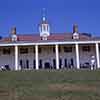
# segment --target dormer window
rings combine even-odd
[[[73,39],[79,39],[79,34],[77,33],[73,33]]]
[[[47,40],[47,37],[42,37],[42,40]]]
[[[79,25],[75,24],[73,26],[73,37],[71,38],[75,39],[79,39],[78,26]]]
[[[12,42],[16,42],[17,41],[17,37],[14,33],[12,36]]]
[[[17,27],[13,27],[11,30],[11,38],[12,42],[16,42],[17,41],[16,28]]]
[[[43,40],[47,40],[48,38],[49,37],[45,34],[40,38]]]

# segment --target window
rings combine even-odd
[[[27,54],[28,52],[28,48],[20,48],[20,54]]]
[[[61,52],[61,47],[59,46],[58,50],[59,48],[59,52]]]
[[[79,34],[78,33],[74,33],[73,35],[73,39],[79,39]]]
[[[26,60],[26,66],[28,70],[29,68],[29,60]]]
[[[14,33],[12,36],[12,42],[16,42],[17,41],[17,37]]]
[[[36,69],[36,62],[37,61],[33,60],[33,69]]]
[[[60,57],[59,62],[59,66],[61,70],[62,64],[62,59]]]
[[[82,51],[86,52],[90,52],[91,49],[90,46],[83,46],[82,49]]]
[[[47,38],[48,40],[47,35],[44,34],[42,37],[42,40],[47,40]]]
[[[20,63],[21,70],[23,67],[23,62],[21,58]]]
[[[100,50],[100,45],[99,47],[99,52]]]
[[[38,51],[40,54],[42,51],[42,50],[39,46]]]
[[[6,50],[4,47],[3,52],[3,54],[6,55],[10,55],[11,51],[10,48],[6,48]]]
[[[46,25],[43,25],[43,31],[46,31]]]
[[[49,26],[47,24],[47,30],[49,30]]]
[[[64,47],[64,52],[72,52],[72,47]]]
[[[53,53],[55,53],[55,47],[53,47]]]
[[[39,69],[42,69],[42,59],[40,59],[39,62]]]
[[[57,60],[53,59],[53,66],[55,70],[56,68],[56,61]]]
[[[74,61],[72,57],[70,60],[70,65],[73,66],[74,66]]]
[[[58,50],[60,53],[61,51],[61,47],[59,45]],[[55,53],[55,47],[53,47],[53,53]]]
[[[33,46],[33,53],[35,53],[35,48]]]
[[[64,64],[66,68],[67,66],[67,59],[64,59]]]
[[[39,46],[38,51],[40,54],[42,51],[42,50]],[[33,53],[36,53],[35,48],[33,48]]]

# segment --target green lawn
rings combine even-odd
[[[100,100],[100,72],[99,70],[95,71],[89,71],[83,70],[85,71],[80,70],[76,71],[69,71],[65,70],[61,71],[46,71],[40,70],[42,71],[29,71],[11,72],[0,72],[0,100]]]

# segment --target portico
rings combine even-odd
[[[67,44],[67,41],[66,44],[62,42],[62,44],[58,43],[60,44],[53,43],[56,45],[51,44],[51,43],[46,44],[42,43],[44,44],[39,44],[39,43],[35,45],[27,46],[29,45],[25,46],[29,49],[32,49],[32,47],[35,48],[35,52],[32,54],[29,53],[31,52],[28,52],[30,56],[28,60],[29,60],[29,68],[38,70],[42,68],[43,69],[45,69],[45,63],[49,63],[51,67],[54,67],[54,62],[55,64],[55,68],[57,69],[66,68],[65,65],[65,63],[70,64],[66,61],[69,61],[70,58],[73,64],[73,68],[75,68],[80,69],[81,67],[80,65],[88,62],[90,65],[91,56],[94,55],[95,57],[95,64],[96,68],[100,68],[100,59],[99,48],[99,44],[98,42],[90,43],[91,44],[83,43],[79,43],[79,42],[77,43]],[[17,45],[16,47],[15,45],[15,70],[19,70],[20,63],[19,63],[20,61],[20,57],[18,56],[22,56],[24,55],[20,55],[19,51],[21,51],[17,48],[21,47]],[[73,49],[73,51],[69,53],[70,52],[65,52],[64,54],[64,47],[68,46],[66,47],[72,47]],[[32,61],[34,58],[35,62],[34,61],[35,65],[35,68],[34,68],[30,65],[34,65],[32,63]],[[88,51],[89,50],[85,47],[89,47],[88,46],[91,48],[91,51]],[[42,49],[41,54],[40,52],[40,48]],[[88,50],[87,51],[83,51],[81,50],[85,50],[86,49]],[[42,67],[38,67],[40,66],[40,63]],[[33,58],[33,59],[32,59],[31,55],[32,57],[33,55]],[[84,46],[85,48],[83,49]],[[73,57],[73,62],[72,60]],[[60,50],[59,48],[60,46]],[[56,49],[53,49],[54,48]],[[27,57],[27,54],[26,55]]]

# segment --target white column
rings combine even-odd
[[[97,68],[100,68],[100,64],[99,53],[99,45],[100,44],[96,43],[96,54],[97,64]]]
[[[35,56],[36,66],[36,70],[40,69],[39,68],[38,59],[38,45],[35,45]]]
[[[59,69],[59,54],[58,45],[56,43],[55,47],[56,55],[56,69]]]
[[[18,70],[18,46],[15,46],[15,70]]]
[[[76,54],[76,59],[77,69],[80,69],[80,65],[79,58],[79,45],[77,44],[75,44]]]

